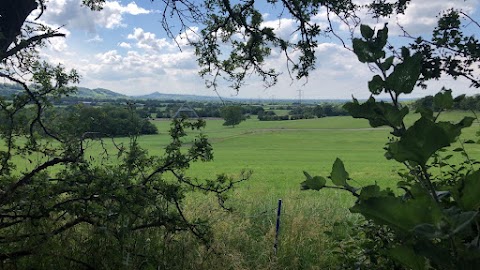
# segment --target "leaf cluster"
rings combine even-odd
[[[334,163],[328,180],[320,176],[312,176],[304,171],[307,180],[302,183],[302,189],[319,190],[329,188],[345,190],[357,198],[355,204],[350,208],[350,212],[360,214],[378,226],[385,226],[393,234],[393,238],[385,247],[385,256],[408,269],[474,269],[478,266],[480,255],[480,214],[480,171],[477,162],[470,158],[463,147],[454,149],[448,148],[458,141],[463,129],[471,126],[475,118],[465,117],[457,123],[439,121],[440,114],[445,110],[451,109],[455,102],[461,101],[464,96],[453,99],[451,90],[443,89],[432,99],[436,112],[427,107],[418,106],[417,111],[421,117],[412,125],[407,127],[403,121],[409,110],[399,102],[399,96],[412,92],[422,73],[422,54],[412,52],[403,46],[401,57],[387,56],[384,48],[387,44],[388,30],[386,26],[376,32],[368,26],[361,25],[362,38],[353,40],[354,51],[360,62],[374,65],[379,72],[368,84],[372,97],[362,104],[355,99],[343,107],[355,117],[367,119],[372,127],[389,126],[392,130],[392,136],[385,146],[385,157],[405,165],[407,172],[399,174],[404,180],[396,185],[405,192],[398,194],[389,189],[383,189],[377,185],[354,187],[349,182],[350,178],[342,161],[338,158]],[[448,162],[455,152],[460,152],[466,160],[457,166]],[[372,96],[387,92],[391,98],[391,102],[379,102]]]

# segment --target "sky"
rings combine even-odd
[[[67,33],[66,38],[53,38],[41,52],[41,57],[52,63],[62,63],[65,67],[76,69],[82,77],[80,86],[92,88],[104,88],[127,95],[141,95],[156,92],[172,94],[189,94],[209,96],[216,96],[215,92],[205,86],[204,80],[198,75],[199,68],[193,51],[181,34],[174,40],[168,38],[161,24],[162,1],[138,0],[107,0],[103,10],[98,12],[93,12],[81,5],[79,0],[48,0],[46,11],[41,18],[42,22],[55,27],[62,27],[60,32]],[[254,76],[247,79],[246,84],[238,93],[222,84],[218,89],[218,94],[224,97],[279,99],[297,99],[300,92],[302,99],[348,99],[353,96],[366,99],[369,95],[367,83],[375,74],[364,64],[360,63],[352,52],[344,48],[338,40],[332,37],[321,39],[316,51],[317,61],[316,69],[307,80],[296,81],[289,78],[285,58],[280,54],[273,54],[267,64],[275,67],[283,74],[276,85],[266,89],[260,80]],[[473,18],[480,18],[480,0],[429,1],[413,0],[405,15],[388,19],[391,37],[394,45],[399,46],[410,40],[401,37],[401,32],[395,26],[400,23],[410,34],[428,37],[435,25],[439,11],[452,7],[461,8]],[[469,83],[464,80],[454,81],[446,77],[438,81],[430,82],[428,90],[416,90],[409,97],[419,97],[436,93],[444,86],[453,90],[454,94],[477,94],[478,90],[469,87]],[[271,15],[272,11],[266,6],[261,8],[266,24],[273,27],[278,35],[295,40],[295,21]],[[313,19],[320,25],[327,25],[324,9]],[[341,35],[347,35],[346,28],[334,20],[334,29]],[[384,23],[365,18],[364,22],[379,26]],[[199,29],[195,25],[191,25],[192,32]],[[352,42],[346,39],[347,46]],[[359,4],[367,0],[358,0]]]

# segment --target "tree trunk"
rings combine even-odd
[[[20,35],[22,26],[29,15],[38,7],[38,3],[34,0],[2,0],[0,3],[0,61],[3,61],[6,54],[9,48],[15,41],[18,35]]]

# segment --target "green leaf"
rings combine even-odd
[[[447,133],[441,126],[431,120],[424,117],[422,117],[414,123],[415,124],[408,129],[399,141],[393,142],[388,145],[388,153],[396,160],[400,162],[411,161],[415,162],[418,164],[426,164],[427,161],[435,152],[444,147],[449,146],[452,141],[451,137]]]
[[[389,70],[393,64],[394,58],[394,56],[391,56],[387,58],[381,65],[382,70],[385,71]]]
[[[466,96],[467,95],[463,94],[462,95],[455,97],[453,101],[455,102],[459,102],[463,100],[463,98],[464,100]]]
[[[464,117],[461,121],[456,124],[453,124],[449,122],[438,122],[437,125],[443,129],[446,133],[448,136],[450,140],[450,142],[454,142],[460,136],[461,132],[462,129],[465,128],[470,127],[475,119],[476,118],[470,117]]]
[[[385,46],[387,42],[388,36],[388,28],[386,23],[384,27],[384,28],[377,31],[377,36],[375,42],[376,48],[380,50],[382,50]]]
[[[361,34],[363,38],[368,39],[372,38],[374,34],[374,30],[367,25],[363,25],[363,23],[360,27]]]
[[[416,226],[413,230],[414,233],[418,236],[429,239],[436,239],[438,238],[443,239],[448,237],[448,235],[437,229],[438,228],[431,224],[423,223],[425,224],[420,224]]]
[[[387,126],[396,127],[400,127],[403,121],[403,118],[407,115],[409,111],[407,107],[403,107],[402,109],[399,109],[395,106],[391,104],[383,102],[376,102],[372,96],[366,103],[360,104],[356,99],[352,102],[347,103],[342,107],[349,112],[352,117],[357,118],[361,118],[368,119],[371,126],[374,127]]]
[[[415,248],[416,253],[420,256],[426,257],[433,263],[437,265],[442,266],[441,269],[456,269],[454,262],[456,260],[452,260],[451,254],[448,249],[444,248],[444,247],[437,244],[432,243],[432,241],[422,241],[416,243]],[[469,269],[476,269],[474,268],[466,268]]]
[[[472,117],[464,117],[457,125],[458,127],[463,128],[470,127],[472,125],[476,118]]]
[[[420,106],[422,107],[417,108],[416,113],[420,113],[422,117],[433,121],[434,119],[434,114],[433,110],[427,107]]]
[[[421,64],[422,58],[421,54],[417,53],[411,57],[406,57],[403,62],[395,66],[394,71],[387,77],[386,82],[387,87],[395,92],[395,93],[400,94],[402,93],[407,94],[412,92],[421,73]]]
[[[380,194],[380,187],[377,185],[370,185],[362,188],[360,194],[360,199],[365,200],[374,197],[378,197]]]
[[[331,179],[334,184],[338,186],[348,186],[346,180],[347,180],[349,176],[348,172],[346,172],[343,162],[338,158],[337,158],[332,166]]]
[[[385,86],[385,83],[380,75],[375,75],[372,79],[372,80],[368,82],[368,86],[370,91],[372,94],[376,95],[380,94],[383,90]]]
[[[403,265],[414,270],[421,270],[426,269],[426,259],[422,256],[418,255],[412,247],[402,246],[398,246],[394,248],[387,251],[392,257]]]
[[[367,63],[374,62],[375,60],[374,55],[371,51],[367,42],[357,38],[353,38],[353,46],[354,52],[357,56],[359,61],[363,63]]]
[[[377,185],[371,185],[363,187],[362,188],[359,197],[359,199],[364,200],[375,197],[382,197],[391,195],[392,194],[388,191],[390,190],[381,190],[379,186]]]
[[[303,172],[303,173],[307,179],[311,179],[312,178],[310,174],[308,172],[304,171]]]
[[[406,58],[410,57],[410,52],[408,48],[404,47],[402,47],[401,50],[401,54],[402,58]]]
[[[461,211],[461,209],[454,207],[448,209],[444,212],[447,214],[451,229],[449,231],[450,236],[456,235],[457,234],[461,232],[465,229],[470,227],[470,226],[475,220],[478,215],[478,211]]]
[[[443,90],[435,95],[434,98],[433,103],[434,101],[434,107],[440,109],[451,109],[453,106],[454,101],[451,93],[453,92],[450,90],[443,89]]]
[[[307,180],[303,182],[302,183],[302,189],[306,190],[310,189],[314,190],[318,190],[317,191],[325,187],[326,183],[326,179],[320,176],[315,176],[313,177],[307,178]]]
[[[435,224],[441,220],[442,214],[438,206],[428,193],[423,196],[418,196],[405,202],[402,198],[392,196],[376,197],[369,198],[365,200],[359,199],[356,203],[350,210],[353,213],[357,213],[361,214],[365,217],[374,221],[378,224],[383,224],[400,231],[407,233],[413,229],[419,224],[427,223],[430,224]]]
[[[480,196],[477,195],[480,190],[480,171],[476,171],[464,177],[463,181],[459,181],[456,188],[453,193],[455,199],[463,210],[472,211],[478,211],[480,207]]]

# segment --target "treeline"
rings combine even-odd
[[[61,136],[71,136],[80,137],[88,132],[92,136],[101,137],[110,136],[115,137],[135,135],[158,134],[158,129],[146,119],[142,118],[134,108],[127,106],[120,106],[108,105],[96,107],[82,104],[63,107],[53,107],[46,110],[41,120],[50,130],[45,130],[38,122],[34,121],[36,114],[33,108],[26,108],[18,112],[13,120],[15,133],[22,135],[33,132],[41,136],[45,136],[47,132]],[[6,115],[0,115],[0,123],[8,123]]]
[[[284,107],[290,110],[287,115],[278,115],[273,111],[265,111],[258,114],[258,119],[261,121],[273,121],[290,120],[307,119],[327,117],[334,116],[341,116],[348,115],[347,111],[342,108],[340,104],[321,104],[313,106],[290,106]],[[281,107],[277,107],[277,109],[284,109]]]
[[[467,110],[480,111],[480,95],[476,95],[472,96],[466,96],[462,99],[460,99],[453,104],[453,109],[458,110]],[[430,95],[423,98],[416,100],[412,105],[413,109],[418,109],[416,108],[424,107],[432,109],[434,111],[438,111],[441,109],[434,105],[434,97]]]
[[[154,114],[156,118],[172,118],[178,110],[184,103],[172,103],[170,104],[162,104],[159,106],[148,106],[147,104],[142,108],[138,108],[140,115],[147,117]],[[222,117],[221,110],[225,105],[221,103],[215,103],[209,102],[205,103],[197,102],[188,102],[188,105],[193,108],[199,117],[204,118],[210,117],[213,118],[218,118]],[[242,114],[247,115],[257,115],[264,110],[262,106],[256,105],[241,105],[242,110]]]

